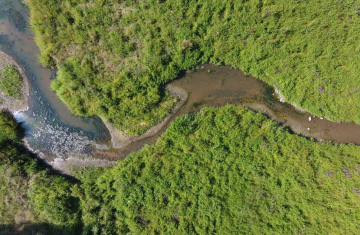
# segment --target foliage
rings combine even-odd
[[[205,1],[189,0],[174,1],[146,0],[142,2],[110,0],[97,1],[83,0],[27,0],[31,13],[31,23],[36,35],[36,41],[41,50],[40,61],[47,66],[57,64],[59,71],[58,78],[53,84],[53,88],[74,113],[81,115],[98,115],[107,117],[117,127],[130,133],[140,133],[159,120],[169,111],[173,102],[166,93],[161,92],[163,85],[177,77],[180,71],[192,68],[201,63],[225,64],[242,70],[247,73],[260,78],[278,88],[288,101],[294,102],[315,115],[324,116],[335,121],[355,121],[360,123],[360,111],[358,102],[360,98],[360,85],[358,76],[360,72],[359,49],[357,43],[360,39],[360,32],[357,26],[360,22],[359,3],[355,1],[320,0],[313,2],[306,1],[270,0],[266,1],[252,0],[232,1],[210,0]]]
[[[22,83],[22,81],[21,77],[19,73],[13,65],[7,65],[1,69],[0,78],[0,88],[5,94],[5,96],[8,96],[19,99],[21,96],[20,88]]]
[[[45,219],[55,225],[70,225],[72,226],[77,224],[78,222],[79,211],[78,210],[79,207],[77,198],[73,197],[71,191],[72,183],[64,178],[56,176],[41,175],[31,184],[31,193],[30,191],[33,206],[34,206],[39,214]]]
[[[177,119],[155,145],[149,146],[119,162],[117,167],[106,171],[89,187],[84,185],[85,195],[82,205],[86,204],[89,197],[98,198],[97,218],[91,211],[92,220],[103,221],[108,218],[108,224],[115,223],[117,234],[129,233],[134,234],[297,234],[301,233],[316,234],[340,233],[355,234],[359,228],[358,224],[360,199],[359,178],[360,148],[353,145],[331,145],[327,143],[319,143],[291,134],[284,128],[260,114],[240,107],[228,106],[220,109],[208,108],[194,116],[186,116]],[[112,207],[107,210],[109,217],[103,217],[101,204]],[[83,218],[90,214],[83,211]]]
[[[70,187],[74,186],[74,182],[68,180],[61,176],[54,175],[48,170],[31,154],[27,152],[21,141],[21,130],[16,122],[0,111],[0,234],[34,234],[34,230],[39,234],[75,234],[78,228],[77,211],[79,207],[77,198],[71,197],[71,191]]]
[[[34,226],[46,222],[42,227],[61,234],[239,234],[297,234],[301,233],[316,234],[356,234],[359,229],[358,221],[360,213],[360,147],[352,145],[321,143],[292,134],[275,122],[258,113],[236,106],[227,106],[222,108],[207,108],[191,117],[187,115],[176,119],[155,145],[145,147],[141,150],[118,162],[117,167],[100,169],[80,169],[75,172],[78,182],[54,175],[39,167],[29,173],[26,172],[28,162],[33,162],[29,155],[20,154],[14,145],[12,150],[1,155],[1,175],[7,169],[16,169],[24,180],[13,184],[21,188],[20,192],[30,198],[25,203],[37,217],[33,220]],[[10,188],[5,191],[6,183],[1,189],[9,195],[18,189]],[[4,164],[5,156],[9,156],[11,160]],[[6,208],[0,207],[0,215]]]
[[[18,140],[20,136],[19,125],[7,115],[5,113],[1,112],[0,113],[0,143],[3,143],[7,141],[14,141]]]

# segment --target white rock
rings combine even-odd
[[[309,117],[309,121],[313,120],[311,119],[313,118]]]

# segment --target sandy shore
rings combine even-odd
[[[288,103],[292,106],[298,111],[299,111],[303,113],[307,112],[306,110],[298,106],[294,103],[286,101],[285,98],[280,92],[278,88],[274,87],[274,96],[278,99],[279,99],[280,102],[284,103]]]
[[[28,81],[25,71],[22,66],[21,66],[10,56],[4,52],[0,50],[0,70],[4,67],[8,65],[12,65],[16,67],[20,74],[23,80],[21,90],[21,99],[15,99],[11,97],[5,97],[4,92],[0,90],[0,109],[5,110],[7,110],[15,114],[20,111],[24,111],[28,109],[29,84]]]
[[[170,84],[166,86],[166,88],[171,96],[177,97],[180,99],[179,100],[175,105],[170,114],[159,123],[151,128],[143,134],[138,136],[127,136],[125,135],[120,131],[116,129],[108,122],[103,118],[101,116],[101,118],[108,129],[111,135],[111,141],[114,149],[115,148],[122,148],[130,144],[140,140],[151,136],[155,134],[168,122],[170,118],[177,110],[183,106],[188,97],[188,93],[184,90],[183,89]]]
[[[60,171],[65,174],[72,175],[72,168],[79,169],[87,167],[99,168],[116,166],[116,162],[102,159],[91,159],[93,158],[87,159],[82,159],[75,157],[70,157],[66,159],[57,158],[53,160],[55,161],[49,162],[49,163],[53,168]]]

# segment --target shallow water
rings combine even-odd
[[[25,138],[30,148],[36,151],[41,152],[47,161],[51,161],[55,158],[65,158],[71,156],[77,156],[90,157],[93,151],[91,147],[96,141],[105,142],[110,140],[109,133],[99,118],[82,118],[72,115],[65,105],[57,98],[55,93],[50,88],[50,84],[55,75],[55,71],[50,69],[41,67],[38,61],[39,50],[34,41],[34,35],[28,24],[28,10],[19,0],[0,0],[0,49],[10,55],[20,64],[25,68],[29,81],[30,86],[29,111],[20,112],[15,115],[16,119],[21,122],[26,131]]]
[[[308,113],[301,113],[289,104],[280,102],[273,94],[274,90],[258,79],[244,75],[241,71],[225,66],[216,66],[206,65],[188,72],[171,84],[183,89],[189,93],[189,97],[183,106],[172,116],[164,127],[156,135],[140,140],[121,149],[113,149],[109,151],[101,151],[94,148],[95,142],[108,142],[110,138],[108,131],[99,118],[85,118],[75,117],[56,96],[50,89],[50,84],[55,71],[41,67],[37,60],[39,52],[33,40],[33,32],[28,28],[23,28],[24,25],[28,26],[27,18],[28,10],[18,1],[14,0],[10,1],[0,0],[0,49],[10,54],[25,68],[30,81],[30,107],[28,111],[17,113],[16,118],[22,123],[26,130],[26,139],[30,147],[43,153],[46,160],[50,162],[60,162],[59,165],[73,164],[60,160],[65,159],[77,163],[79,158],[92,160],[75,164],[84,166],[93,162],[95,166],[104,166],[112,163],[100,162],[94,158],[112,160],[123,158],[129,154],[140,149],[147,144],[153,144],[159,136],[163,133],[174,118],[189,113],[194,113],[206,106],[212,106],[219,107],[228,104],[243,105],[262,112],[283,125],[288,126],[296,133],[309,137],[313,137],[320,141],[331,141],[337,143],[352,143],[360,145],[360,126],[353,123],[336,123],[315,117]]]

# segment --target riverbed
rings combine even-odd
[[[289,127],[290,131],[308,138],[314,138],[318,141],[326,141],[334,143],[351,143],[360,145],[360,126],[353,123],[335,123],[312,115],[283,101],[279,96],[281,92],[260,80],[244,74],[239,70],[226,66],[200,65],[192,70],[186,71],[167,86],[172,88],[173,96],[178,96],[179,100],[169,117],[145,134],[139,137],[128,138],[125,142],[117,143],[125,138],[115,139],[115,129],[111,134],[99,117],[85,118],[73,116],[50,88],[51,81],[56,78],[56,70],[41,67],[37,60],[39,51],[34,41],[34,34],[28,26],[28,9],[17,0],[8,1],[0,0],[0,49],[14,58],[24,69],[29,80],[29,107],[28,111],[18,112],[15,117],[25,129],[25,141],[30,148],[54,167],[66,171],[70,165],[81,166],[95,166],[99,167],[114,165],[114,160],[122,159],[131,153],[140,149],[147,144],[153,144],[175,118],[182,115],[194,113],[207,106],[221,107],[228,104],[242,105],[263,113],[283,125]]]

